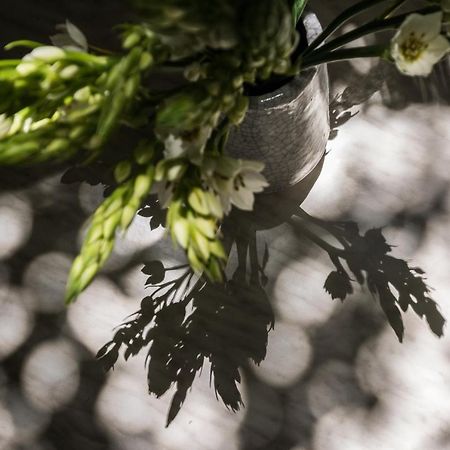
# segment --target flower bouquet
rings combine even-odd
[[[405,75],[426,76],[450,50],[446,26],[450,16],[450,1],[424,1],[420,9],[397,12],[400,7],[408,8],[409,0],[361,0],[337,16],[314,41],[305,45],[296,26],[307,5],[307,0],[234,0],[201,2],[194,0],[133,0],[141,22],[120,25],[121,51],[117,53],[91,46],[82,32],[70,22],[59,26],[59,33],[52,37],[53,46],[27,40],[15,41],[5,46],[7,50],[23,46],[29,51],[20,59],[0,60],[0,166],[17,166],[57,162],[72,166],[104,163],[115,179],[107,197],[94,213],[79,255],[74,261],[67,284],[66,302],[70,303],[88,286],[111,254],[117,232],[125,232],[152,191],[157,193],[160,206],[167,210],[166,226],[172,240],[184,249],[191,269],[198,275],[214,281],[223,281],[227,255],[221,240],[221,223],[233,208],[248,210],[253,208],[254,194],[263,191],[268,184],[261,172],[264,166],[260,161],[241,160],[227,155],[226,146],[229,133],[245,119],[251,88],[275,79],[284,82],[317,65],[355,58],[374,57],[391,61]],[[108,143],[124,130],[130,132],[133,145],[123,149],[119,156],[109,157]],[[359,47],[347,46],[361,37],[386,30],[392,31],[392,38],[381,44]],[[348,21],[369,9],[376,14],[361,26],[343,34],[339,32]],[[155,80],[163,78],[174,73],[179,79],[175,85],[161,88]]]

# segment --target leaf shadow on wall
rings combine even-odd
[[[276,322],[270,299],[265,289],[268,279],[265,269],[270,256],[268,247],[258,256],[258,232],[289,223],[299,240],[307,240],[327,253],[336,269],[324,277],[324,288],[332,298],[346,299],[353,291],[353,284],[366,285],[371,293],[378,299],[382,309],[399,340],[403,339],[404,328],[401,313],[411,308],[420,318],[425,318],[432,332],[442,337],[445,320],[431,297],[422,270],[390,255],[391,247],[384,238],[381,229],[371,229],[362,235],[356,222],[326,221],[312,217],[299,206],[306,197],[320,173],[320,166],[302,182],[281,194],[264,195],[259,197],[252,212],[233,212],[221,227],[228,252],[236,246],[237,263],[228,272],[228,281],[224,284],[212,283],[202,278],[197,279],[187,265],[165,267],[161,261],[148,261],[141,271],[148,276],[146,284],[151,293],[141,301],[140,309],[118,328],[111,341],[101,348],[97,355],[107,371],[113,367],[122,351],[126,360],[146,348],[147,377],[149,392],[159,397],[175,385],[175,391],[167,418],[167,426],[177,416],[196,377],[208,361],[210,365],[211,378],[216,395],[232,411],[238,410],[243,404],[238,386],[241,381],[241,372],[251,360],[258,365],[265,358],[269,332]],[[160,209],[156,199],[152,198],[139,214],[150,219],[151,228],[164,227],[165,213]]]

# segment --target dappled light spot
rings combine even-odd
[[[30,334],[33,324],[33,318],[28,308],[29,299],[32,297],[28,291],[24,290],[9,288],[4,291],[0,297],[0,360],[14,352],[26,339]]]
[[[96,406],[97,413],[103,425],[113,433],[119,433],[129,435],[135,435],[146,432],[151,434],[151,441],[155,449],[176,450],[187,448],[213,450],[234,448],[226,445],[228,441],[236,438],[236,432],[243,419],[245,411],[234,413],[226,409],[211,394],[211,389],[209,385],[209,369],[206,365],[201,375],[197,378],[189,395],[175,420],[166,429],[167,412],[174,391],[169,392],[161,398],[146,394],[145,379],[142,375],[145,367],[131,366],[127,365],[112,373],[102,391]]]
[[[23,368],[22,375],[22,385],[24,393],[33,406],[42,411],[49,412],[53,411],[68,403],[75,393],[78,387],[79,382],[78,353],[74,347],[70,342],[63,339],[57,339],[59,340],[47,341],[34,348],[34,349],[28,357]]]
[[[29,236],[32,225],[32,211],[29,203],[22,195],[4,194],[0,196],[0,259],[9,257],[19,248],[25,243]]]
[[[30,262],[26,270],[24,277],[24,284],[28,287],[33,290],[35,301],[33,307],[35,310],[46,313],[55,313],[65,309],[64,300],[64,296],[67,277],[73,260],[68,256],[62,253],[51,252],[39,256]]]
[[[110,339],[112,331],[117,325],[123,321],[125,317],[134,312],[139,307],[135,303],[135,299],[131,300],[123,296],[117,287],[110,282],[98,276],[93,282],[79,297],[76,302],[68,308],[68,323],[77,338],[94,354]]]
[[[312,447],[316,450],[374,450],[379,449],[380,442],[383,442],[382,449],[401,449],[409,448],[405,438],[402,434],[397,441],[401,444],[398,447],[386,445],[386,441],[379,441],[377,446],[377,442],[375,437],[371,435],[371,422],[367,412],[363,408],[341,407],[333,409],[321,418],[315,428]]]
[[[8,402],[8,408],[13,419],[16,430],[16,432],[14,440],[17,446],[25,449],[34,448],[33,446],[40,433],[44,430],[51,418],[50,414],[46,414],[32,406],[30,402],[22,396],[19,389],[10,389],[7,396]],[[0,448],[4,448],[0,444]]]
[[[316,370],[312,379],[308,384],[307,391],[308,404],[312,412],[315,417],[320,417],[336,407],[348,404],[361,404],[365,401],[365,396],[359,387],[354,371],[353,367],[339,360],[332,360],[323,364]]]
[[[326,256],[322,253],[313,257],[309,257],[299,260],[292,260],[281,270],[276,279],[273,297],[274,308],[278,317],[283,321],[299,325],[301,327],[305,327],[321,323],[329,318],[335,309],[336,303],[332,302],[330,297],[323,287],[327,273],[330,269],[330,264],[327,264],[324,260]]]
[[[14,424],[13,419],[10,413],[4,406],[0,404],[0,448],[3,449],[8,450],[13,448],[14,439],[16,434],[16,430]]]
[[[269,339],[266,358],[261,362],[260,366],[253,365],[253,370],[258,378],[272,386],[282,387],[290,385],[300,378],[309,365],[311,357],[311,346],[307,336],[300,327],[279,321],[275,324],[275,329],[269,333]]]
[[[105,186],[101,185],[93,185],[86,183],[81,183],[78,194],[80,205],[84,212],[88,214],[92,214],[97,208],[101,203],[104,197]]]

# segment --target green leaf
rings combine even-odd
[[[308,0],[294,0],[293,6],[292,9],[292,14],[294,22],[295,27],[296,26],[308,2]]]

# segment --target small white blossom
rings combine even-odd
[[[173,136],[174,135],[169,135],[164,142],[165,149],[164,150],[164,155],[165,159],[174,159],[182,157],[186,155],[187,151],[183,146],[183,141],[181,138]]]
[[[207,182],[215,192],[219,195],[224,213],[227,214],[231,211],[231,204],[242,210],[252,210],[254,202],[254,194],[262,191],[269,185],[264,176],[260,172],[264,169],[264,164],[256,161],[250,161],[235,159],[228,157],[222,157],[212,161],[210,160],[206,162],[206,171]]]
[[[442,22],[443,16],[441,12],[425,15],[415,14],[411,14],[403,23],[392,40],[391,45],[391,54],[399,70],[406,75],[417,76],[426,76],[430,74],[434,66],[443,56],[449,52],[450,46],[448,39],[441,34]]]

